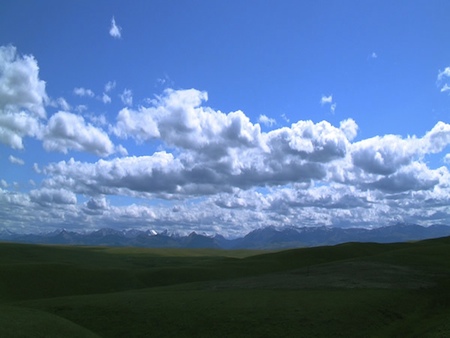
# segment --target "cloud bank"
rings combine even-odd
[[[30,191],[14,189],[14,182],[7,182],[0,176],[0,217],[4,220],[3,227],[9,229],[24,229],[40,231],[62,227],[84,230],[107,226],[118,228],[134,227],[186,232],[195,231],[239,235],[261,226],[303,225],[356,226],[374,227],[399,222],[413,222],[423,224],[450,223],[450,177],[447,165],[449,161],[450,124],[438,122],[422,135],[403,136],[390,134],[358,139],[358,123],[352,119],[343,119],[337,126],[327,121],[300,120],[285,126],[278,126],[274,120],[262,114],[256,122],[240,110],[225,113],[207,106],[208,92],[195,89],[166,89],[149,104],[133,107],[132,90],[126,89],[120,95],[123,107],[108,115],[84,116],[70,110],[70,105],[61,98],[54,113],[46,112],[47,97],[44,81],[40,80],[37,63],[33,56],[19,56],[14,47],[1,47],[0,52],[0,140],[5,146],[27,152],[22,140],[28,136],[41,143],[44,151],[68,154],[63,161],[31,164],[41,179]],[[96,95],[91,90],[79,86],[73,93],[87,99]],[[431,167],[427,158],[440,155],[442,166]],[[126,142],[141,150],[138,156],[124,147],[119,142]],[[8,162],[26,167],[26,161],[11,155]],[[104,96],[115,88],[115,82],[108,82],[104,88]],[[322,104],[333,104],[332,96],[322,97]],[[443,81],[448,75],[446,69],[437,76]],[[95,158],[78,156],[85,153],[93,154]]]

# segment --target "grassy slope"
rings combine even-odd
[[[151,334],[160,337],[280,336],[305,337],[442,337],[450,335],[450,266],[449,254],[450,238],[413,243],[391,244],[352,243],[329,247],[290,250],[264,254],[248,251],[178,250],[118,248],[89,248],[0,244],[0,319],[0,336],[16,337],[20,331],[26,336],[40,336],[36,333],[58,327],[55,332],[68,331],[64,336],[88,337],[94,334],[104,337],[145,337]],[[47,332],[44,336],[52,336],[52,332]]]

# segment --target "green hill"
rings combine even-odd
[[[386,244],[350,243],[333,246],[270,252],[243,251],[77,247],[0,244],[0,337],[149,337],[423,337],[450,337],[450,237],[411,243]]]

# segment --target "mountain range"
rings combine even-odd
[[[228,239],[220,235],[208,236],[193,232],[186,236],[170,234],[166,231],[159,233],[153,230],[119,230],[104,228],[88,233],[80,233],[63,229],[48,233],[40,234],[19,234],[6,231],[0,232],[0,241],[23,243],[71,245],[98,246],[119,246],[165,248],[205,248],[228,249],[280,249],[332,245],[348,242],[368,242],[387,243],[411,241],[450,236],[450,226],[444,225],[433,225],[426,227],[413,224],[398,224],[373,229],[359,228],[313,227],[266,227],[255,230],[240,238]]]

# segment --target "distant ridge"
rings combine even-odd
[[[227,239],[221,235],[209,236],[198,234],[193,232],[187,236],[183,236],[170,234],[166,231],[159,233],[153,230],[142,231],[133,229],[123,231],[108,228],[104,228],[88,233],[79,233],[63,229],[44,234],[18,234],[8,231],[0,232],[0,240],[9,242],[43,244],[79,245],[94,246],[120,246],[166,248],[205,248],[228,249],[280,249],[332,245],[348,242],[369,242],[386,243],[412,241],[450,236],[450,226],[444,225],[433,225],[426,227],[413,224],[398,224],[374,229],[356,228],[314,227],[266,227],[254,230],[243,237],[232,239]]]

